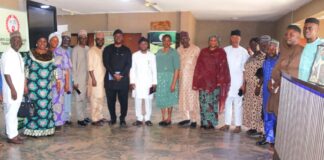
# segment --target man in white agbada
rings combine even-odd
[[[130,83],[133,90],[133,96],[135,99],[135,109],[137,121],[132,124],[135,126],[141,126],[144,120],[147,126],[153,126],[152,122],[150,121],[152,110],[152,104],[153,94],[150,94],[151,91],[155,91],[157,83],[157,78],[156,59],[154,54],[148,51],[148,46],[149,42],[146,38],[142,37],[139,41],[139,46],[140,50],[136,52],[132,55],[132,66],[130,72]],[[145,102],[145,115],[143,115],[142,110],[142,103],[143,99]]]
[[[234,123],[236,127],[234,131],[232,132],[236,133],[240,133],[241,131],[242,119],[242,103],[244,90],[243,83],[243,75],[244,67],[245,63],[249,57],[247,50],[240,46],[241,34],[240,30],[233,30],[231,33],[231,45],[224,48],[225,52],[226,52],[228,64],[230,71],[231,82],[230,87],[225,104],[225,125],[219,129],[225,131],[229,130],[232,120],[232,110],[234,106]]]
[[[18,119],[17,114],[23,97],[24,91],[25,75],[24,66],[24,62],[19,52],[18,52],[22,45],[22,40],[19,31],[15,31],[10,34],[10,43],[11,47],[8,48],[2,55],[1,64],[1,68],[2,72],[1,73],[3,84],[3,93],[4,111],[5,117],[6,133],[8,137],[8,143],[19,144],[23,144],[23,138],[19,136],[18,131]]]
[[[88,55],[89,47],[86,45],[87,41],[87,32],[84,30],[80,30],[78,37],[79,44],[75,47],[74,48],[72,52],[72,67],[73,79],[74,83],[73,86],[75,90],[77,89],[81,92],[75,94],[75,103],[77,115],[77,120],[78,125],[82,126],[86,126],[89,122],[88,118],[87,117],[87,102],[88,104],[87,97],[88,75]]]

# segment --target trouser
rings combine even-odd
[[[152,99],[148,98],[142,99],[140,98],[135,98],[135,109],[136,117],[138,121],[144,121],[142,120],[149,121],[150,121],[151,116],[152,112]],[[143,99],[145,101],[145,114],[143,117],[142,108],[142,103]]]
[[[182,117],[186,120],[191,120],[193,122],[197,122],[197,115],[198,113],[194,110],[190,111],[184,110],[186,111],[182,111]]]
[[[108,109],[110,113],[110,116],[112,121],[116,121],[117,118],[116,113],[116,101],[117,95],[121,107],[120,112],[121,110],[120,121],[125,121],[125,117],[127,116],[128,104],[128,87],[126,87],[122,89],[118,89],[106,88],[106,93],[108,105]]]
[[[81,90],[81,94],[74,94],[76,95],[75,99],[76,99],[75,103],[75,107],[77,115],[77,120],[82,121],[89,115],[87,115],[88,113],[88,107],[87,109],[88,104],[86,92],[86,89],[81,89],[83,90],[79,89]]]
[[[241,126],[242,124],[242,97],[227,97],[225,104],[225,124],[227,125],[231,125],[232,119],[232,110],[234,106],[234,122],[235,126]]]
[[[11,139],[17,136],[18,134],[18,118],[17,116],[18,112],[21,102],[19,101],[20,102],[16,101],[18,102],[4,103],[5,125],[6,125],[6,133],[9,139]]]
[[[265,107],[265,105],[263,109],[264,123],[265,137],[267,142],[270,143],[274,143],[275,141],[275,134],[277,119],[274,113],[269,113]]]
[[[64,93],[64,106],[63,117],[64,121],[71,121],[71,114],[72,98],[72,94],[70,94]]]
[[[93,122],[96,122],[102,119],[103,119],[103,115],[102,110],[104,106],[104,97],[100,98],[94,97],[90,97],[91,114],[91,118]]]

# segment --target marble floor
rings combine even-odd
[[[129,110],[127,120],[128,124],[128,128],[122,129],[117,125],[111,127],[107,125],[100,127],[89,126],[81,128],[74,124],[73,126],[64,128],[62,132],[56,133],[55,136],[38,138],[28,138],[23,145],[14,145],[6,143],[3,121],[0,122],[0,143],[5,144],[0,150],[0,160],[95,160],[113,159],[130,160],[182,160],[180,159],[195,160],[204,159],[209,160],[213,159],[218,160],[268,160],[272,159],[272,153],[265,147],[259,147],[255,145],[256,140],[248,137],[243,132],[240,134],[234,134],[230,132],[225,133],[218,130],[209,130],[184,128],[180,128],[175,124],[181,119],[177,109],[174,110],[173,121],[173,126],[166,128],[162,128],[157,125],[160,119],[160,111],[154,106],[152,120],[155,126],[149,127],[135,127],[130,124],[135,120],[133,100],[130,97],[129,104]],[[0,110],[0,117],[3,118],[2,108]],[[103,114],[107,115],[107,109],[105,109]],[[223,120],[221,115],[220,126]]]

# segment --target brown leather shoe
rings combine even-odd
[[[23,144],[23,141],[18,138],[18,136],[15,137],[11,139],[8,139],[7,141],[8,143],[17,144]]]
[[[23,135],[19,135],[17,136],[19,140],[23,141],[27,139],[27,137]]]
[[[233,133],[240,133],[241,132],[241,128],[242,127],[238,126],[233,130]]]
[[[230,127],[229,125],[225,125],[221,127],[220,130],[223,131],[228,131]]]

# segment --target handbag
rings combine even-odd
[[[35,106],[28,97],[29,96],[24,96],[24,101],[22,102],[18,111],[18,117],[24,117],[22,118],[29,117],[33,117],[35,114]]]

